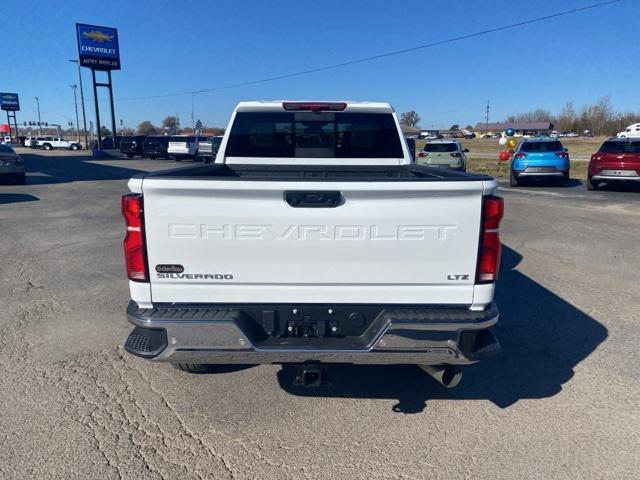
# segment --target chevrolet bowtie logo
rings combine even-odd
[[[100,31],[94,30],[87,32],[83,32],[83,37],[92,40],[96,42],[105,42],[110,41],[113,39],[113,35],[108,35]]]

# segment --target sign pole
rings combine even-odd
[[[78,67],[78,71],[80,90],[81,101],[83,121],[84,132],[84,136],[85,148],[88,148],[87,126],[85,108],[83,86],[81,71],[80,60],[77,61]]]
[[[95,69],[91,68],[94,97],[96,117],[97,133],[98,150],[102,150],[101,128],[99,112],[98,99],[96,80]]]
[[[12,143],[11,130],[11,125],[9,111],[7,111],[7,123],[9,127],[9,138],[10,138],[9,142],[10,144]]]
[[[114,149],[119,147],[117,140],[116,122],[114,109],[114,105],[112,89],[112,81],[111,70],[108,70],[108,80],[109,86],[108,86],[110,102],[111,118],[112,122],[112,131],[114,142]]]

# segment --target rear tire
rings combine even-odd
[[[127,158],[131,159],[132,158],[135,156],[132,154],[126,154]]]
[[[560,186],[564,187],[568,187],[569,186],[570,178],[570,172],[568,171],[561,177],[560,182]]]
[[[518,187],[519,185],[519,181],[517,177],[515,175],[513,171],[511,171],[510,174],[510,186],[513,187]]]
[[[49,144],[44,144],[43,147],[44,150],[48,151],[52,150],[52,146]]]
[[[73,144],[70,146],[70,150],[71,150],[75,151],[79,149],[78,145],[77,144]]]
[[[592,182],[591,176],[588,176],[586,182],[587,190],[592,191],[594,191],[598,190],[598,184]]]
[[[210,372],[214,370],[215,365],[207,364],[183,363],[177,363],[173,365],[179,369],[186,372],[196,374],[201,374]]]

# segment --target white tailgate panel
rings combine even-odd
[[[320,182],[267,182],[145,179],[143,185],[147,244],[153,302],[394,303],[472,303],[478,245],[482,182]],[[341,191],[346,203],[335,208],[293,208],[285,202],[283,192],[289,190],[322,191]],[[182,265],[184,273],[160,276],[155,272],[156,265]],[[468,275],[467,279],[451,276]]]

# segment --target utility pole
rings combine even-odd
[[[489,120],[490,106],[490,102],[491,101],[487,100],[486,110],[485,121],[485,126],[486,132],[484,133],[487,133],[489,129],[488,128]]]
[[[38,122],[39,130],[39,136],[42,136],[42,131],[40,109],[39,103],[39,99],[36,95],[35,99],[37,103]]]
[[[76,93],[77,87],[78,86],[74,84],[69,86],[72,88],[74,96],[75,113],[76,117],[77,137],[78,144],[80,141],[80,130],[78,112],[77,97]]]
[[[80,90],[81,102],[83,121],[84,134],[85,148],[88,148],[88,139],[87,126],[85,110],[85,104],[84,100],[83,87],[81,71],[80,62],[79,64],[78,60],[73,59],[68,61],[78,64],[78,74]]]

